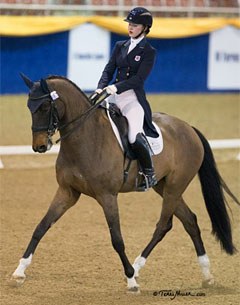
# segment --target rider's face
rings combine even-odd
[[[143,30],[144,28],[144,26],[140,24],[129,23],[128,26],[128,32],[130,37],[134,38],[138,36]]]

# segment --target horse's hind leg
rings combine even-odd
[[[178,205],[174,213],[177,218],[181,221],[186,231],[190,236],[193,242],[198,258],[199,264],[201,268],[204,277],[203,286],[208,286],[214,284],[214,279],[211,273],[210,272],[210,263],[203,244],[199,227],[197,223],[197,218],[196,216],[190,209],[186,204],[182,198],[182,202]]]
[[[134,262],[133,266],[135,270],[135,277],[138,277],[139,271],[145,264],[147,258],[158,243],[163,239],[167,232],[171,230],[172,226],[172,220],[175,209],[178,203],[178,198],[173,195],[167,194],[165,194],[164,197],[163,201],[163,205],[159,222],[157,224],[151,240],[144,250],[143,251],[140,256],[137,257]]]
[[[80,194],[76,192],[70,188],[67,189],[59,188],[46,214],[36,228],[33,234],[30,242],[23,256],[20,260],[19,264],[12,276],[12,280],[18,284],[22,284],[26,278],[25,273],[26,268],[31,264],[32,258],[38,244],[42,238],[48,230],[67,210],[76,203],[80,195]]]

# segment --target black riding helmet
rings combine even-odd
[[[151,14],[148,10],[143,7],[136,7],[130,11],[128,15],[124,20],[125,21],[130,23],[141,24],[145,26],[148,26],[148,29],[152,27],[153,19]]]

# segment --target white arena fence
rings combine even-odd
[[[0,146],[0,155],[24,155],[35,154],[37,153],[33,152],[31,145],[23,146],[17,145],[19,146]],[[209,142],[212,149],[239,149],[240,147],[240,139],[221,139],[219,140],[210,140]],[[59,151],[59,145],[54,145],[51,149],[51,150],[46,152],[46,154],[57,154]]]
[[[1,156],[7,156],[26,155],[33,155],[37,153],[33,152],[32,147],[29,145],[23,146],[19,145],[17,146],[0,146],[0,169],[4,169],[5,167],[3,162],[1,158]],[[220,140],[210,140],[209,142],[212,149],[220,150],[225,149],[240,149],[240,139],[224,139]],[[60,146],[61,145],[54,145],[51,149],[51,150],[46,152],[47,155],[54,155],[58,154]],[[238,152],[235,159],[240,161],[240,152]]]

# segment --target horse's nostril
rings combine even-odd
[[[39,153],[43,153],[46,152],[47,148],[47,146],[46,145],[42,145],[38,147],[37,150]]]

